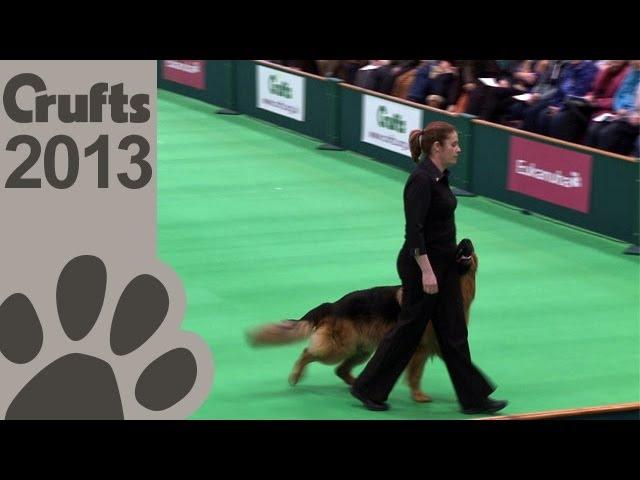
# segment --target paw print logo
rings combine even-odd
[[[116,302],[104,303],[108,280],[106,267],[99,257],[86,255],[74,258],[64,267],[58,278],[55,299],[59,322],[41,323],[34,305],[26,295],[19,293],[11,294],[0,306],[0,372],[3,379],[3,392],[0,396],[0,415],[7,419],[126,419],[185,418],[202,404],[208,395],[213,379],[213,364],[210,349],[197,335],[179,330],[184,306],[184,296],[172,295],[171,300],[165,285],[157,277],[170,277],[170,270],[160,271],[159,275],[141,274],[128,281]],[[176,278],[173,285],[180,285]]]

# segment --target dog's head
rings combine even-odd
[[[462,275],[469,273],[475,275],[478,267],[478,260],[473,244],[470,239],[465,238],[458,244],[456,252],[456,260],[458,264],[459,273]]]

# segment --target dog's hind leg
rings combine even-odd
[[[360,350],[355,354],[345,360],[342,364],[338,366],[335,370],[336,375],[342,379],[346,384],[351,385],[354,383],[355,379],[352,375],[351,372],[354,367],[364,362],[371,354],[371,352],[364,351]]]
[[[326,324],[317,328],[310,340],[309,347],[305,349],[295,364],[292,372],[289,377],[289,383],[293,385],[297,384],[304,372],[305,367],[310,363],[316,361],[329,365],[336,364],[353,355],[354,350],[353,341],[350,337],[351,330],[345,327],[341,328],[337,327],[333,324]]]
[[[407,379],[411,392],[411,396],[414,401],[422,403],[431,402],[432,398],[421,390],[420,384],[428,354],[428,348],[424,345],[419,345],[408,365],[407,370]]]
[[[296,362],[288,380],[291,386],[295,386],[299,381],[302,376],[307,365],[312,362],[317,360],[317,357],[310,352],[308,348],[305,348],[300,356]]]

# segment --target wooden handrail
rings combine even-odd
[[[272,68],[279,70],[297,75],[315,79],[320,80],[327,80],[327,78],[295,69],[266,61],[264,60],[254,60],[255,63]]]
[[[363,93],[369,95],[374,96],[398,103],[428,111],[453,117],[457,117],[460,115],[458,113],[454,113],[427,106],[397,97],[392,96],[369,90],[349,84],[345,83],[341,83],[340,86],[346,88]]]
[[[640,409],[640,402],[630,402],[626,403],[604,406],[579,408],[571,409],[556,410],[541,412],[496,416],[480,418],[474,420],[534,420],[560,418],[570,416],[577,416],[595,414],[613,413],[620,412],[631,411]]]
[[[515,134],[549,142],[552,143],[582,150],[590,153],[594,153],[610,157],[627,161],[634,163],[638,163],[640,159],[594,148],[579,144],[573,143],[558,139],[510,127],[503,125],[490,122],[483,120],[475,119],[471,121],[477,124],[499,129]]]

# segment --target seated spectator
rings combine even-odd
[[[558,82],[563,66],[563,62],[554,60],[537,60],[532,68],[535,75],[535,82],[529,91],[531,95],[527,101],[516,100],[506,107],[506,112],[500,120],[500,122],[519,128],[523,127],[523,121],[525,113],[532,107],[542,102],[546,102],[557,93]]]
[[[613,114],[606,119],[595,117],[589,124],[586,141],[587,145],[597,148],[625,155],[629,155],[633,153],[640,131],[640,60],[631,61],[631,67],[615,94],[613,101]]]
[[[391,68],[391,60],[369,60],[367,64],[358,69],[355,76],[354,85],[368,90],[377,91],[382,79],[385,75],[385,72]]]
[[[359,69],[365,66],[369,63],[368,60],[345,60],[340,62],[337,71],[337,77],[341,79],[345,82],[349,84],[355,84],[356,75]]]
[[[450,60],[441,60],[429,70],[429,90],[426,97],[426,104],[434,108],[445,109],[454,102],[452,92],[455,86],[457,80],[458,72],[454,61]]]
[[[458,86],[457,97],[466,93],[469,97],[465,113],[472,115],[479,116],[487,98],[489,91],[485,84],[478,79],[483,78],[490,78],[502,80],[505,76],[504,71],[496,60],[492,60],[484,61],[462,61],[461,68],[460,82]]]
[[[377,87],[373,90],[387,95],[391,95],[397,78],[401,75],[415,68],[419,64],[419,60],[392,60],[389,64],[387,68],[382,68],[378,70],[379,79]]]
[[[517,102],[513,96],[528,92],[533,86],[538,78],[533,69],[535,64],[533,60],[513,61],[504,62],[496,80],[499,86],[491,86],[481,83],[472,91],[466,113],[474,115],[484,120],[498,122],[505,117],[513,104]]]
[[[423,61],[416,71],[415,80],[408,93],[408,99],[412,101],[430,106],[434,108],[445,109],[454,104],[456,99],[455,95],[459,74],[454,61],[450,60],[440,60],[436,61]]]
[[[572,96],[577,97],[581,97],[587,94],[592,88],[598,69],[594,62],[590,60],[572,60],[563,68],[560,75],[558,89],[552,97],[545,101],[540,101],[529,108],[525,111],[523,129],[543,135],[549,135],[549,125],[553,116],[559,112],[567,108],[564,102],[565,99]]]
[[[630,68],[628,62],[623,60],[612,60],[606,64],[597,76],[592,91],[585,96],[582,104],[578,102],[574,103],[565,101],[567,108],[559,112],[552,118],[549,128],[549,135],[567,141],[577,143],[582,142],[585,133],[590,119],[612,111],[614,95]]]
[[[418,64],[401,73],[396,77],[391,95],[404,99],[408,99],[409,92],[414,82],[418,68]]]
[[[417,67],[413,83],[412,84],[407,95],[407,100],[409,100],[416,103],[425,104],[426,98],[430,89],[430,69],[436,64],[436,60],[422,60],[419,66]]]
[[[541,72],[543,68],[546,69],[548,61],[524,60],[515,64],[513,70],[512,69],[511,81],[513,88],[521,92],[529,92],[537,83]]]
[[[318,67],[321,76],[326,77],[332,77],[337,78],[340,67],[342,60],[316,60]]]

